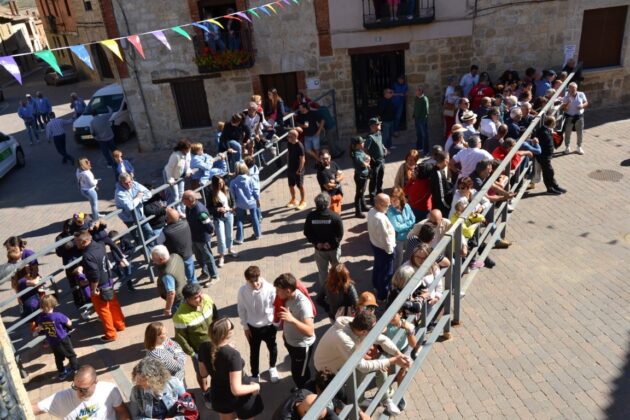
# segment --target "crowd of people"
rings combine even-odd
[[[144,345],[147,355],[133,368],[130,402],[126,405],[117,386],[99,380],[93,366],[79,366],[69,333],[74,327],[69,317],[56,310],[56,298],[37,288],[40,280],[37,260],[19,270],[12,283],[17,292],[33,289],[19,298],[24,317],[41,309],[33,324],[34,331],[45,335],[54,354],[59,379],[74,378],[71,387],[33,405],[35,413],[47,412],[62,418],[85,416],[100,411],[123,418],[172,418],[197,411],[184,371],[187,363],[191,363],[206,405],[226,419],[255,417],[265,409],[260,393],[261,378],[278,383],[278,330],[289,357],[293,390],[274,413],[273,419],[300,418],[377,322],[377,313],[393,302],[507,154],[558,83],[555,72],[528,69],[522,81],[514,71],[506,71],[496,86],[473,65],[470,72],[448,86],[442,104],[447,131],[429,141],[427,124],[429,104],[422,87],[416,88],[417,147],[409,150],[396,173],[394,184],[388,195],[383,188],[385,165],[396,127],[396,106],[390,106],[394,90],[386,88],[380,108],[393,118],[386,134],[380,114],[369,119],[369,134],[351,138],[350,150],[355,186],[354,205],[356,218],[364,219],[373,257],[371,291],[359,293],[341,253],[345,231],[341,214],[344,172],[318,140],[325,122],[305,97],[299,98],[295,129],[277,123],[287,111],[274,89],[270,91],[268,112],[262,111],[260,97],[254,97],[246,110],[233,116],[216,140],[217,155],[205,155],[203,145],[182,138],[176,145],[162,173],[169,186],[167,197],[153,196],[152,191],[135,180],[134,169],[118,150],[114,154],[117,179],[115,201],[121,221],[129,227],[142,225],[123,237],[109,230],[93,203],[91,217],[80,212],[65,222],[59,238],[75,237],[56,251],[66,265],[81,256],[79,265],[65,270],[76,307],[83,311],[88,301],[103,325],[102,342],[114,342],[127,325],[113,284],[116,278],[134,292],[131,270],[131,243],[147,242],[157,278],[156,289],[164,304],[165,322],[153,322],[146,327]],[[286,208],[305,209],[307,199],[304,182],[307,158],[314,161],[320,190],[313,197],[314,208],[306,216],[302,233],[312,246],[318,275],[314,300],[304,284],[291,273],[281,273],[268,283],[264,267],[249,265],[237,294],[238,320],[221,316],[221,309],[199,283],[219,281],[219,271],[230,258],[239,258],[235,247],[245,240],[244,225],[251,222],[254,241],[263,236],[259,169],[251,157],[266,133],[288,130],[287,176],[290,198]],[[496,180],[463,226],[461,251],[440,256],[421,281],[357,367],[361,375],[374,372],[379,386],[398,365],[395,383],[400,383],[420,344],[414,334],[424,305],[438,308],[444,303],[441,270],[474,248],[511,246],[505,239],[489,245],[478,241],[487,210],[514,197],[509,185],[534,160],[550,195],[567,193],[555,180],[551,159],[557,144],[558,124],[553,115],[543,115],[543,124],[511,160],[510,170]],[[589,102],[573,82],[559,98],[565,117],[564,140],[568,150],[573,126],[578,133],[578,153],[582,152],[583,113]],[[34,254],[20,237],[5,241],[10,263],[16,264]],[[379,402],[387,414],[394,416],[405,410],[405,399],[393,403],[393,383]],[[97,184],[90,172],[89,160],[76,172],[87,198]],[[317,337],[314,324],[319,309],[332,321],[330,327]],[[334,419],[345,399],[340,393],[320,417]],[[249,349],[233,347],[237,321],[244,332]],[[262,341],[268,350],[269,367],[264,377],[259,360]],[[489,258],[472,261],[469,271],[496,264]],[[187,184],[205,189],[205,203]],[[167,322],[176,330],[173,340],[167,336]],[[358,396],[364,408],[371,400]],[[536,169],[524,175],[536,179]],[[248,369],[242,354],[249,352]]]

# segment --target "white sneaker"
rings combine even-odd
[[[219,257],[217,263],[217,267],[223,267],[224,265],[224,257]]]
[[[564,151],[565,156],[566,154],[570,154],[572,151],[570,146],[567,146]]]
[[[584,149],[583,151],[582,147],[578,147],[577,152],[580,155],[584,155]]]
[[[386,412],[391,416],[396,416],[400,414],[401,412],[397,405],[393,403],[392,399],[387,399],[383,405],[385,409]]]
[[[270,380],[272,383],[276,383],[279,382],[279,378],[280,380],[276,367],[272,367],[270,368],[269,369]]]

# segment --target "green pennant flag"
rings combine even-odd
[[[51,50],[43,50],[34,53],[35,55],[43,60],[55,70],[59,75],[63,76],[63,74],[57,62],[57,60],[55,56]]]
[[[172,30],[178,34],[188,39],[189,40],[191,40],[191,38],[189,34],[182,28],[179,26],[175,26],[177,27],[172,27],[171,30]]]
[[[248,9],[248,12],[255,16],[256,18],[260,18],[260,16],[255,9],[251,8],[253,9]]]

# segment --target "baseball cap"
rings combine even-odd
[[[351,144],[353,145],[360,144],[365,142],[365,140],[364,138],[360,136],[356,136],[351,139]]]
[[[358,303],[359,306],[378,306],[376,299],[374,294],[368,291],[364,291],[366,292],[362,292],[359,296]]]
[[[369,125],[372,125],[381,124],[381,122],[378,117],[371,117],[369,121]]]
[[[83,222],[85,219],[85,213],[81,212],[77,213],[74,213],[73,217],[75,221]]]

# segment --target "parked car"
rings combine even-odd
[[[130,139],[135,129],[122,88],[120,84],[111,84],[100,89],[94,93],[82,115],[74,121],[73,128],[75,140],[79,143],[84,144],[96,144],[90,129],[90,123],[93,119],[92,112],[95,109],[98,115],[113,112],[110,118],[117,142],[124,142]]]
[[[22,168],[25,164],[25,157],[24,152],[18,141],[12,136],[8,136],[0,132],[0,178],[6,174],[14,167]]]
[[[78,82],[78,74],[75,68],[70,65],[63,64],[59,66],[63,75],[59,75],[51,66],[46,71],[44,78],[47,85],[53,85],[57,86],[61,84],[68,83],[74,83]]]

